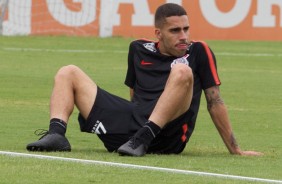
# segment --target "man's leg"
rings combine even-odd
[[[172,69],[166,85],[164,91],[160,97],[149,119],[151,121],[158,125],[161,129],[169,122],[175,119],[184,113],[189,109],[191,103],[193,92],[193,74],[191,68],[184,64],[176,64]]]
[[[57,73],[54,80],[54,84],[53,91],[51,96],[50,105],[50,124],[48,133],[39,140],[33,143],[27,145],[27,149],[31,151],[70,151],[71,149],[70,145],[68,141],[65,137],[65,134],[68,120],[74,108],[74,105],[76,105],[82,115],[86,120],[94,103],[96,97],[97,91],[97,86],[82,70],[75,66],[70,65],[61,68]]]
[[[191,68],[184,64],[176,64],[172,69],[167,82],[165,88],[156,105],[152,113],[149,118],[149,122],[142,128],[126,143],[119,148],[118,152],[122,155],[141,156],[145,154],[150,143],[161,129],[169,122],[175,119],[184,113],[189,109],[191,103],[193,92],[193,74]]]
[[[61,68],[56,75],[54,80],[54,84],[53,91],[51,96],[50,105],[50,119],[54,118],[58,118],[68,123],[68,118],[69,118],[74,108],[74,105],[76,105],[83,117],[87,118],[96,98],[97,90],[97,86],[82,70],[75,66],[71,65]]]

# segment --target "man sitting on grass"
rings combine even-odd
[[[98,87],[81,69],[72,65],[62,67],[55,76],[54,86],[50,104],[50,122],[49,131],[39,140],[27,145],[27,151],[70,151],[71,147],[65,135],[67,123],[75,105],[80,111],[78,120],[82,132],[96,133],[109,152],[116,151],[121,155],[142,156],[148,153],[168,154],[175,153],[182,153],[194,129],[199,108],[201,95],[203,90],[207,101],[207,107],[213,121],[227,148],[231,154],[244,155],[261,155],[261,153],[253,151],[244,151],[240,149],[235,139],[228,116],[227,109],[220,96],[219,87],[221,83],[218,76],[215,55],[205,42],[189,42],[189,23],[187,14],[184,8],[176,4],[168,3],[162,5],[156,10],[155,19],[155,34],[158,42],[141,39],[134,41],[130,44],[128,59],[128,68],[125,83],[130,89],[130,101],[121,98],[111,94]]]

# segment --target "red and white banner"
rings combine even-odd
[[[7,35],[65,35],[102,36],[100,37],[110,36],[141,37],[154,38],[154,13],[157,7],[162,4],[168,2],[176,3],[181,5],[187,10],[189,17],[191,29],[191,38],[205,40],[277,40],[282,41],[282,0],[183,0],[9,0],[8,10],[2,23],[2,34]]]

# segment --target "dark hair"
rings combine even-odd
[[[167,21],[165,20],[167,17],[174,16],[178,16],[187,15],[187,13],[185,9],[181,6],[177,4],[171,3],[167,3],[158,7],[155,14],[155,27],[159,28]]]

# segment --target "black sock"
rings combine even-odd
[[[150,129],[153,136],[154,137],[156,137],[158,133],[159,133],[161,129],[158,125],[153,122],[149,120],[148,121],[144,126],[144,127],[148,127]]]
[[[65,135],[67,126],[66,122],[63,121],[63,120],[55,118],[54,118],[50,120],[49,131],[50,134],[55,133],[57,133],[64,136]]]
[[[159,126],[154,123],[150,121],[148,121],[143,127],[136,132],[135,137],[136,137],[148,146],[149,146],[151,142],[157,135],[160,132],[161,128]]]

